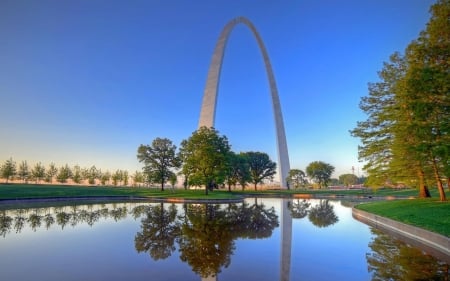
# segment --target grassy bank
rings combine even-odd
[[[118,196],[141,197],[172,198],[197,199],[234,199],[239,198],[239,196],[225,192],[210,192],[207,197],[204,190],[195,190],[173,189],[169,187],[166,187],[165,191],[161,191],[160,188],[151,188],[111,187],[85,186],[48,185],[13,184],[0,184],[0,200],[5,199],[26,199],[57,198],[86,197],[111,197]]]
[[[381,201],[357,205],[356,208],[401,222],[423,228],[450,237],[450,202],[441,202],[436,199],[415,199],[413,200],[405,200]]]

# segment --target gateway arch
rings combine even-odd
[[[276,129],[276,134],[278,158],[278,173],[280,177],[280,183],[283,188],[287,187],[286,179],[290,168],[288,152],[285,132],[280,103],[276,83],[267,51],[261,38],[254,25],[246,17],[237,17],[226,24],[221,33],[216,45],[212,58],[207,78],[206,86],[204,92],[198,128],[203,126],[210,127],[214,127],[215,117],[215,113],[217,102],[217,94],[221,68],[226,44],[229,36],[234,27],[238,24],[243,24],[249,28],[257,41],[260,50],[262,54],[268,78],[270,90]]]

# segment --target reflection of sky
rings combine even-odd
[[[125,219],[121,219],[116,222],[111,218],[106,219],[102,218],[91,226],[80,222],[74,227],[68,223],[62,231],[60,225],[54,224],[46,231],[44,222],[36,231],[31,230],[28,225],[17,235],[14,229],[4,237],[0,237],[0,269],[2,280],[178,280],[200,280],[187,263],[180,262],[178,250],[165,260],[154,261],[148,253],[137,253],[135,249],[134,238],[140,227],[142,216],[136,220],[129,214]],[[371,277],[367,270],[366,254],[369,250],[368,245],[372,237],[369,227],[351,218],[351,209],[343,206],[337,201],[330,201],[339,220],[336,224],[322,228],[315,227],[306,217],[302,219],[293,219],[292,227],[291,280],[367,280]],[[235,239],[235,248],[229,268],[223,268],[218,280],[249,280],[270,281],[279,279],[281,237],[279,226],[270,238],[253,240],[249,239]],[[279,199],[258,199],[258,203],[263,203],[267,207],[276,207],[277,213],[281,205]],[[319,203],[319,200],[311,200],[311,207]],[[177,205],[179,214],[182,210],[181,205]],[[253,204],[254,199],[248,199],[248,203]],[[128,214],[133,206],[128,205]],[[105,205],[111,210],[113,205]]]

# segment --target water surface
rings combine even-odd
[[[6,210],[0,210],[0,272],[2,280],[232,280],[441,280],[448,278],[448,265],[436,258],[353,219],[351,215],[351,209],[339,201],[317,200],[249,199],[245,203],[231,204],[116,203],[106,204],[75,205]]]

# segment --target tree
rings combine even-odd
[[[288,174],[288,178],[286,179],[289,185],[294,187],[295,188],[304,187],[307,183],[306,175],[305,172],[299,169],[291,169]]]
[[[144,181],[144,177],[143,173],[139,171],[135,171],[135,172],[132,176],[133,184],[134,186],[138,186],[139,187],[141,183],[145,182]]]
[[[357,176],[356,176],[353,174],[343,174],[339,176],[339,182],[348,187],[348,186],[352,185],[357,184],[358,180]]]
[[[335,168],[331,165],[321,161],[314,161],[307,166],[306,171],[306,172],[308,176],[319,184],[319,188],[326,187],[329,180],[330,180],[331,176],[334,171]]]
[[[104,185],[109,184],[109,181],[111,177],[111,173],[108,171],[107,171],[101,174],[101,184]]]
[[[450,11],[450,2],[446,0],[439,0],[431,8],[431,17],[425,30],[420,33],[419,37],[407,46],[404,57],[397,53],[391,56],[389,63],[385,63],[383,69],[379,74],[381,81],[373,84],[369,85],[369,96],[362,98],[360,108],[369,116],[365,122],[358,122],[357,127],[351,131],[352,135],[361,138],[362,144],[359,149],[359,158],[367,163],[364,168],[368,173],[368,183],[382,185],[389,181],[413,184],[417,182],[419,186],[419,197],[427,197],[429,193],[426,186],[426,182],[432,179],[436,182],[442,202],[446,199],[441,178],[448,176],[450,141],[450,96],[448,92],[450,85],[450,21],[448,15]]]
[[[45,177],[45,168],[40,162],[36,164],[35,165],[32,170],[32,177],[36,180],[36,184],[37,183]]]
[[[113,182],[114,187],[115,186],[120,185],[120,182],[121,184],[123,174],[121,170],[117,170],[112,174],[111,178]]]
[[[1,176],[6,179],[6,183],[8,183],[8,180],[16,175],[16,164],[11,158],[7,160],[6,160],[2,167],[1,168]]]
[[[30,175],[30,173],[27,162],[26,161],[22,161],[20,165],[19,164],[19,169],[18,174],[19,178],[24,182],[28,182],[28,179]]]
[[[90,167],[87,174],[88,183],[92,185],[93,184],[95,184],[95,181],[98,177],[99,179],[99,172],[95,166],[96,165],[94,165]]]
[[[71,178],[72,174],[72,172],[68,165],[66,163],[66,165],[61,167],[57,175],[57,181],[61,183],[66,183],[69,178]]]
[[[190,182],[196,181],[204,185],[206,195],[208,194],[208,190],[212,190],[214,186],[220,182],[224,177],[228,165],[227,162],[230,151],[230,146],[226,137],[224,136],[220,136],[218,131],[213,128],[202,127],[194,132],[192,134],[187,140],[182,141],[179,154],[183,165],[182,170],[183,174],[190,173]]]
[[[230,151],[227,162],[228,164],[225,175],[226,181],[227,186],[228,184],[228,190],[231,191],[231,186],[235,187],[238,182],[241,186],[244,191],[246,185],[250,180],[250,172],[249,167],[246,156],[243,153],[237,154],[231,151]]]
[[[83,178],[82,173],[82,171],[80,167],[81,166],[75,165],[72,170],[73,172],[72,179],[74,182],[75,183],[80,184]]]
[[[164,185],[170,178],[174,173],[171,169],[179,167],[180,163],[178,158],[176,155],[176,146],[172,144],[172,141],[166,138],[157,138],[153,140],[151,145],[139,145],[137,157],[139,161],[144,163],[143,171],[152,179],[152,181],[160,183],[161,187],[161,191],[164,191]]]
[[[55,177],[57,175],[58,169],[57,169],[55,164],[53,162],[49,165],[49,169],[48,167],[46,175],[47,176],[50,182],[51,184],[54,176]]]
[[[255,190],[257,190],[257,184],[262,183],[264,179],[273,179],[273,177],[276,173],[276,163],[271,161],[269,157],[266,153],[258,152],[246,152],[244,154],[247,160],[249,167],[251,181],[254,185]]]

